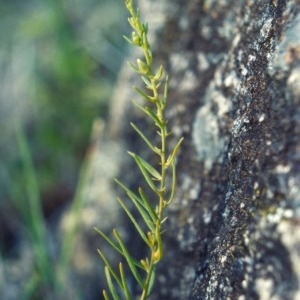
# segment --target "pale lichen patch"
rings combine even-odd
[[[187,69],[189,64],[189,60],[186,56],[185,54],[181,53],[172,53],[169,59],[170,61],[170,66],[171,64],[173,68],[173,72],[180,72]]]
[[[225,88],[226,87],[237,89],[240,84],[240,81],[236,75],[235,71],[231,71],[227,76],[224,81]]]
[[[179,25],[182,30],[187,30],[189,25],[189,21],[186,16],[181,16],[179,21]]]
[[[214,100],[218,106],[218,116],[221,117],[222,117],[232,109],[232,102],[227,99],[224,95],[216,91],[212,94],[212,99],[214,99]]]
[[[212,212],[210,210],[206,209],[205,210],[205,211],[203,215],[203,220],[205,224],[209,224],[212,218]]]
[[[287,83],[294,97],[299,101],[300,97],[300,86],[299,82],[300,76],[300,67],[293,69],[287,81]],[[300,44],[299,47],[300,49]]]
[[[198,65],[198,69],[202,71],[204,71],[209,68],[210,65],[205,54],[203,52],[199,52],[197,55]]]
[[[258,119],[259,122],[263,122],[265,119],[266,115],[265,114],[261,114]]]
[[[300,14],[292,22],[289,27],[286,31],[284,36],[280,43],[277,45],[273,56],[269,61],[268,69],[271,75],[273,75],[277,72],[285,72],[290,69],[290,65],[298,58],[290,55],[292,51],[300,46],[300,34],[299,36],[300,28]]]
[[[276,166],[275,171],[277,173],[286,173],[290,172],[291,168],[291,165],[290,164],[282,165],[284,164],[280,164]]]
[[[206,104],[198,110],[195,121],[193,125],[193,130],[192,132],[194,145],[197,152],[198,158],[199,161],[203,161],[206,169],[210,170],[214,162],[218,160],[224,148],[225,141],[219,135],[219,130],[217,118],[216,116],[212,114],[210,104]]]
[[[181,82],[180,81],[178,89],[182,92],[185,91],[193,90],[197,85],[198,81],[193,71],[187,70],[189,71],[186,71]]]

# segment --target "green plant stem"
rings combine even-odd
[[[136,125],[131,124],[134,129],[154,154],[159,156],[159,163],[156,165],[152,165],[135,153],[129,152],[138,166],[148,187],[153,191],[157,201],[150,201],[140,186],[138,190],[140,192],[136,194],[120,181],[116,180],[130,198],[148,228],[146,233],[140,225],[140,220],[136,219],[122,200],[118,198],[118,201],[132,222],[141,237],[149,248],[149,256],[137,263],[135,258],[131,256],[128,250],[118,232],[114,229],[114,235],[118,244],[111,240],[100,229],[98,231],[102,237],[126,259],[127,264],[131,271],[133,276],[142,289],[140,300],[145,300],[149,297],[154,282],[156,265],[163,259],[163,253],[162,226],[166,217],[164,216],[166,207],[172,203],[174,197],[176,185],[176,176],[175,159],[183,139],[180,139],[169,155],[168,135],[167,122],[165,115],[165,110],[167,103],[167,97],[168,81],[167,76],[164,80],[164,69],[162,65],[156,73],[154,72],[152,51],[149,44],[147,36],[148,26],[140,21],[140,17],[138,9],[134,10],[133,0],[125,0],[126,7],[130,13],[129,23],[134,30],[132,34],[132,39],[126,38],[129,43],[141,49],[144,55],[143,59],[137,59],[137,65],[129,64],[141,77],[146,86],[146,90],[150,90],[150,94],[136,87],[135,89],[144,99],[149,106],[140,104],[134,102],[135,106],[153,120],[154,127],[158,127],[157,133],[160,137],[159,147],[156,147]],[[123,271],[120,268],[120,277],[112,268],[110,263],[99,249],[99,253],[106,266],[105,274],[110,292],[114,300],[119,299],[118,295],[112,281],[112,277],[123,291],[127,299],[133,298],[126,284]],[[170,187],[166,185],[170,167],[172,172],[172,180]],[[162,97],[159,89],[162,84],[164,85],[164,92]],[[103,293],[105,299],[110,299],[108,294],[105,290]],[[169,200],[165,199],[170,191]],[[122,280],[123,284],[119,284]]]
[[[38,185],[37,175],[33,163],[31,153],[26,136],[22,129],[20,123],[16,120],[16,134],[21,160],[23,165],[24,179],[26,183],[26,190],[29,210],[28,211],[28,215],[26,215],[32,239],[34,251],[36,255],[38,268],[43,281],[48,285],[52,285],[55,280],[49,254],[46,245],[46,231],[45,222],[42,211],[40,193]]]
[[[153,259],[151,259],[148,272],[147,271],[147,276],[145,280],[145,285],[141,296],[141,300],[143,300],[147,299],[148,296],[150,283],[152,274],[153,274],[154,268],[154,263]]]

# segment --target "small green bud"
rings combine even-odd
[[[128,20],[129,24],[134,28],[136,27],[136,23],[134,18],[133,17],[129,17]]]
[[[160,249],[158,248],[152,255],[153,260],[155,264],[159,262],[162,258],[162,254]]]
[[[137,59],[137,63],[138,67],[140,73],[144,75],[148,74],[149,70],[149,67],[146,63],[139,59]]]
[[[150,268],[150,266],[148,258],[144,259],[142,259],[141,262],[142,265],[147,272],[148,272],[148,271]]]
[[[148,241],[149,241],[151,247],[154,247],[155,245],[155,241],[154,236],[152,232],[147,232]]]
[[[135,33],[137,32],[132,32],[132,43],[135,45],[140,47],[142,45],[142,41],[140,37]]]

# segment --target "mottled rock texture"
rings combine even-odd
[[[157,283],[151,299],[300,299],[299,285],[300,279],[300,1],[274,1],[231,0],[222,1],[186,0],[141,0],[139,4],[143,17],[148,21],[157,61],[164,64],[170,77],[170,97],[167,114],[174,141],[183,135],[185,140],[178,162],[178,191],[167,223],[165,259],[158,269]],[[151,130],[148,121],[135,110],[129,100],[134,96],[129,88],[137,79],[126,65],[120,77],[120,83],[112,104],[111,115],[107,129],[108,136],[118,140],[124,151],[124,159],[120,161],[118,178],[123,179],[133,188],[140,184],[140,174],[136,172],[132,161],[126,157],[125,150],[133,150],[149,158],[146,147],[129,126],[129,121],[135,122],[151,136]],[[142,252],[135,241],[134,248],[138,254]]]

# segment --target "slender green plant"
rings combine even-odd
[[[21,170],[23,179],[25,183],[25,196],[23,191],[18,191],[12,190],[12,199],[16,199],[15,204],[22,214],[27,226],[31,239],[36,261],[37,272],[33,274],[25,288],[23,296],[23,299],[31,299],[39,286],[45,285],[50,287],[55,283],[55,279],[46,240],[46,228],[41,205],[41,200],[37,174],[33,162],[32,156],[25,133],[23,131],[21,126],[17,121],[16,128],[16,134],[22,166]]]
[[[149,196],[140,186],[135,193],[119,180],[115,180],[127,194],[145,224],[141,224],[122,199],[116,198],[126,213],[149,250],[145,258],[140,260],[132,256],[118,230],[114,229],[112,239],[101,230],[96,229],[108,244],[123,256],[134,278],[141,289],[140,298],[142,300],[149,298],[155,279],[155,273],[156,265],[163,259],[163,224],[167,218],[166,209],[172,202],[174,198],[176,185],[176,157],[183,141],[182,137],[171,151],[169,148],[169,137],[172,132],[168,131],[165,111],[167,104],[168,78],[164,73],[164,67],[160,66],[156,72],[154,71],[153,54],[148,39],[148,25],[141,22],[139,10],[135,6],[133,0],[125,0],[126,7],[130,14],[128,21],[133,30],[131,39],[125,37],[130,44],[141,49],[143,54],[143,59],[137,59],[136,65],[130,64],[134,71],[140,75],[145,85],[145,90],[135,87],[136,92],[144,98],[144,103],[140,104],[134,101],[134,105],[153,121],[153,126],[157,131],[160,139],[159,146],[155,145],[134,123],[130,124],[158,159],[158,165],[152,165],[137,154],[128,152],[137,164],[148,187],[153,191]],[[110,262],[102,251],[97,250],[105,264],[105,273],[108,286],[108,290],[103,291],[104,300],[114,299],[119,300],[121,294],[127,299],[135,299],[126,277],[123,264],[119,262],[119,270],[115,270]],[[167,180],[167,176],[171,176],[171,181]]]
[[[57,296],[64,294],[67,275],[70,270],[70,261],[72,256],[80,222],[80,215],[84,200],[83,193],[89,177],[90,167],[90,163],[89,156],[86,156],[81,169],[78,184],[72,206],[70,212],[74,219],[74,224],[68,229],[63,238],[61,251],[59,255],[57,263],[54,263],[47,241],[46,226],[46,221],[43,215],[41,203],[40,189],[37,171],[34,165],[32,154],[26,135],[18,121],[16,121],[16,136],[22,165],[21,172],[22,179],[25,183],[24,190],[17,185],[10,192],[15,205],[19,210],[26,223],[27,232],[30,234],[32,244],[35,255],[36,270],[29,279],[25,287],[22,300],[31,299],[37,295],[40,288],[44,287],[50,289],[54,295]]]

